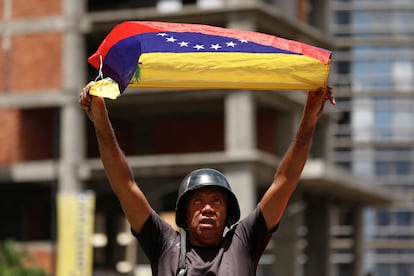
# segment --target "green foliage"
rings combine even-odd
[[[48,275],[40,268],[35,264],[33,259],[27,252],[23,251],[19,251],[16,247],[15,242],[11,240],[7,240],[0,243],[0,276],[44,276]]]

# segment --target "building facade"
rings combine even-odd
[[[106,240],[94,248],[94,275],[149,274],[148,263],[134,241],[122,238],[129,230],[117,200],[111,192],[101,165],[92,126],[78,105],[78,94],[87,81],[95,79],[97,73],[85,61],[115,24],[128,20],[146,20],[196,23],[263,32],[330,49],[336,48],[336,40],[326,33],[335,26],[333,16],[342,4],[328,1],[185,0],[122,0],[118,1],[100,0],[45,0],[29,3],[16,0],[2,0],[0,10],[3,19],[0,24],[2,49],[0,56],[0,117],[2,122],[0,156],[0,216],[5,225],[0,230],[0,239],[14,238],[29,246],[46,269],[53,273],[56,265],[56,194],[91,190],[96,194],[95,233]],[[198,167],[215,167],[227,175],[240,201],[242,216],[252,210],[271,181],[276,168],[290,142],[299,121],[306,95],[300,92],[262,91],[192,91],[129,89],[119,100],[108,102],[109,113],[122,148],[125,152],[137,180],[155,210],[167,218],[173,217],[178,184],[188,172]],[[349,161],[337,158],[348,156],[354,142],[347,133],[343,134],[348,147],[340,147],[341,138],[333,124],[336,114],[329,107],[318,125],[310,157],[298,187],[287,209],[280,228],[260,261],[258,275],[362,275],[367,266],[374,267],[374,262],[366,263],[364,253],[363,211],[365,207],[386,206],[393,202],[393,195],[376,186],[375,177],[355,176],[362,165],[352,161],[363,161],[356,151]],[[338,86],[340,105],[340,122],[346,119],[354,109],[343,110],[347,97],[351,97],[352,86],[343,85],[341,55],[344,45],[339,43],[338,60],[333,66],[333,85]]]
[[[364,211],[364,272],[368,275],[414,275],[414,259],[413,235],[414,211],[412,203],[414,178],[414,128],[412,123],[414,102],[414,31],[413,27],[414,13],[414,1],[376,1],[339,0],[330,2],[330,32],[334,35],[338,47],[334,54],[335,66],[331,77],[332,83],[336,88],[340,114],[335,135],[335,163],[350,169],[354,174],[371,181],[379,181],[378,186],[385,186],[406,196],[406,200],[402,200],[390,207],[384,208],[369,208]]]

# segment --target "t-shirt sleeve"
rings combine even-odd
[[[245,244],[248,248],[252,258],[257,262],[258,262],[268,243],[273,233],[277,231],[278,227],[277,226],[269,232],[266,226],[265,220],[258,204],[256,209],[250,213],[247,217],[242,220],[236,225],[235,232],[236,237],[240,238]]]
[[[152,210],[150,215],[144,224],[142,228],[140,233],[136,233],[136,232],[132,230],[132,234],[137,238],[143,250],[151,263],[155,263],[159,259],[161,252],[165,251],[169,247],[173,246],[179,239],[177,239],[178,233],[164,220],[153,210]]]

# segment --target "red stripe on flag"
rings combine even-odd
[[[327,64],[330,58],[330,51],[299,42],[257,32],[229,29],[205,25],[177,23],[160,22],[144,21],[128,21],[119,24],[111,31],[100,45],[98,49],[88,60],[95,68],[99,68],[100,64],[100,55],[104,59],[111,47],[121,40],[134,35],[149,32],[195,32],[213,35],[217,35],[237,39],[243,39],[257,43],[282,49],[305,55],[321,61],[322,63]]]

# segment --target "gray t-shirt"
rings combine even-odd
[[[256,209],[245,218],[232,227],[226,234],[220,247],[199,247],[193,246],[188,243],[186,257],[188,276],[208,275],[213,276],[227,275],[250,276],[255,275],[259,260],[269,241],[273,233],[277,227],[271,232],[267,231],[264,219],[258,206]],[[139,240],[140,244],[151,263],[153,275],[167,276],[168,275],[176,275],[179,261],[180,247],[180,235],[153,210],[151,214],[139,234],[135,234]]]

